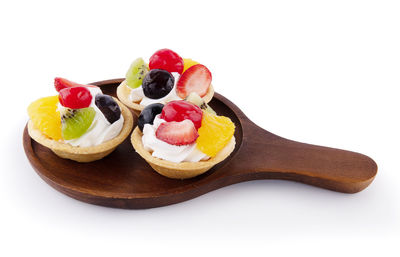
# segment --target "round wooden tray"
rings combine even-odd
[[[188,200],[213,190],[236,183],[258,179],[283,179],[296,181],[336,191],[348,193],[356,193],[367,187],[373,180],[377,172],[377,165],[372,159],[364,155],[348,151],[306,144],[288,140],[273,134],[252,123],[232,102],[216,92],[210,104],[218,114],[230,117],[236,126],[235,136],[236,140],[236,146],[234,152],[224,161],[214,167],[206,173],[193,179],[183,180],[169,179],[158,174],[136,153],[131,144],[129,137],[110,155],[98,161],[87,163],[81,163],[59,158],[50,150],[31,139],[25,126],[23,141],[25,152],[32,166],[42,179],[59,191],[71,197],[88,203],[111,207],[133,209],[148,208],[168,205]],[[105,94],[115,96],[115,92],[122,79],[116,79],[93,83],[101,88]],[[138,119],[134,113],[134,123]]]

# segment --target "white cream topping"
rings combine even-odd
[[[162,119],[157,115],[154,120],[153,125],[149,124],[145,124],[143,129],[143,133],[142,142],[144,147],[146,151],[152,152],[152,156],[169,161],[177,163],[184,162],[197,162],[201,160],[208,160],[210,157],[196,148],[196,143],[180,146],[172,145],[160,140],[156,137],[155,133],[159,125],[166,121]]]
[[[114,138],[118,136],[123,126],[124,120],[122,113],[119,119],[112,124],[109,122],[101,111],[95,104],[95,96],[102,93],[101,89],[97,87],[87,87],[92,95],[92,99],[91,103],[89,107],[93,107],[96,113],[93,122],[89,128],[81,137],[69,140],[64,140],[64,142],[68,143],[74,146],[84,147],[95,146]],[[59,109],[62,114],[62,109],[67,109],[59,104]]]
[[[132,102],[138,102],[144,98],[145,96],[143,92],[143,90],[142,86],[137,87],[139,88],[132,89],[129,87],[131,89],[130,93],[129,98]]]
[[[180,77],[180,73],[174,72],[170,73],[173,75],[174,79],[174,86],[172,89],[169,93],[169,94],[162,98],[157,99],[153,99],[149,98],[144,95],[142,86],[137,87],[139,88],[131,89],[131,88],[127,86],[127,87],[132,90],[130,92],[129,99],[134,102],[139,102],[140,100],[140,105],[148,106],[149,105],[155,103],[160,103],[165,104],[170,101],[177,100],[181,100],[183,99],[179,97],[176,92],[176,86],[178,81]]]

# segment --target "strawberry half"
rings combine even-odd
[[[191,92],[195,92],[202,97],[207,94],[208,89],[211,83],[212,77],[211,73],[206,66],[200,64],[196,64],[185,71],[179,79],[177,83],[177,88],[176,86],[177,93],[179,97],[184,98],[188,96]]]
[[[64,78],[56,77],[54,80],[54,85],[57,92],[65,88],[78,87],[97,87],[92,85],[87,85],[79,84],[75,82],[73,82]]]
[[[156,132],[156,137],[161,140],[169,144],[176,145],[185,145],[189,144],[194,143],[199,135],[192,121],[190,120],[184,120],[180,122],[173,121],[169,122],[165,122],[159,125]]]

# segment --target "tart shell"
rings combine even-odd
[[[131,136],[131,142],[136,151],[141,157],[145,159],[152,168],[160,174],[167,177],[175,179],[186,179],[194,177],[203,174],[214,166],[225,159],[231,154],[235,147],[235,138],[234,135],[225,148],[224,148],[213,157],[208,160],[204,161],[194,162],[185,162],[177,163],[168,161],[153,157],[151,153],[146,150],[145,149],[142,143],[142,138],[143,134],[137,126],[133,132]]]
[[[146,107],[144,106],[139,104],[140,100],[139,102],[133,102],[129,99],[130,93],[130,87],[129,89],[127,85],[126,87],[126,80],[125,80],[118,86],[117,91],[117,95],[120,101],[130,108],[134,110],[137,115],[139,115],[141,111]],[[207,93],[203,98],[202,96],[203,100],[207,103],[210,102],[213,97],[214,94],[214,90],[212,85],[210,85],[208,89]]]
[[[29,120],[28,125],[28,132],[31,138],[40,144],[51,149],[56,155],[62,158],[66,159],[70,159],[79,162],[89,162],[101,159],[109,154],[120,144],[126,139],[132,130],[133,126],[133,118],[132,114],[129,109],[116,99],[114,98],[117,102],[121,109],[121,113],[124,119],[124,123],[122,128],[118,136],[103,143],[99,145],[95,146],[85,147],[73,146],[67,143],[57,141],[53,140],[41,133],[41,131],[34,127],[33,121]]]

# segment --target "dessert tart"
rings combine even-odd
[[[154,103],[160,103],[164,104],[170,101],[185,99],[190,93],[195,92],[207,103],[211,100],[214,94],[214,90],[211,84],[212,76],[207,67],[197,62],[190,59],[183,59],[178,54],[171,50],[167,49],[161,49],[154,53],[150,58],[148,64],[141,58],[136,59],[131,65],[126,74],[126,79],[117,87],[117,95],[120,101],[132,109],[138,114],[147,106]]]
[[[101,159],[110,153],[129,136],[133,126],[133,119],[131,111],[116,99],[108,95],[103,94],[100,88],[95,86],[78,84],[62,78],[55,78],[55,86],[60,95],[40,98],[29,105],[28,112],[30,119],[28,123],[28,132],[31,138],[40,144],[50,149],[58,156],[62,158],[69,159],[79,162],[89,162]]]
[[[185,179],[194,177],[204,173],[220,162],[227,158],[233,151],[235,147],[235,139],[234,135],[235,127],[234,123],[227,117],[216,115],[214,111],[207,105],[201,97],[194,93],[188,97],[188,101],[182,100],[173,101],[169,102],[164,105],[159,103],[152,104],[144,108],[139,117],[138,121],[138,125],[134,130],[131,136],[131,142],[137,153],[146,160],[153,169],[162,175],[170,178],[181,179]]]

